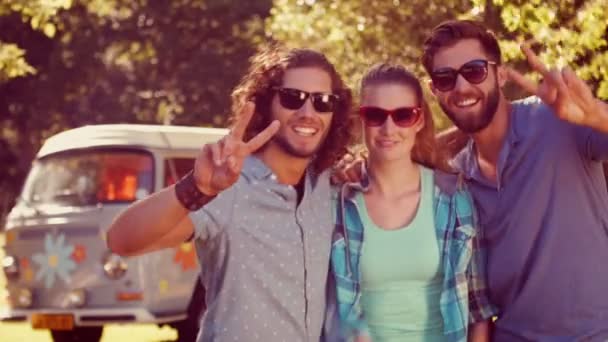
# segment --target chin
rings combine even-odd
[[[299,146],[291,144],[286,144],[288,145],[284,146],[284,150],[289,154],[295,157],[302,158],[312,158],[317,152],[319,148],[319,144],[318,144],[314,146]]]
[[[393,149],[388,151],[384,150],[378,150],[370,151],[370,155],[371,159],[377,160],[379,162],[391,162],[398,161],[409,157],[401,150]]]
[[[487,126],[484,119],[482,114],[478,113],[468,113],[456,114],[452,113],[445,113],[449,115],[447,115],[454,124],[456,126],[461,130],[466,133],[472,134],[477,132]]]
[[[295,149],[289,152],[291,152],[290,154],[296,157],[304,159],[308,159],[314,157],[314,154],[315,156],[317,150],[315,148],[314,150],[308,149]]]
[[[305,143],[299,142],[299,143],[285,137],[281,136],[276,136],[272,141],[281,149],[286,153],[292,156],[297,158],[308,159],[313,157],[318,151],[321,145],[320,141],[314,142],[310,141]]]
[[[474,118],[470,118],[463,120],[455,120],[454,123],[456,126],[464,132],[470,134],[476,133],[482,130],[488,126],[490,122],[481,117],[476,117]]]

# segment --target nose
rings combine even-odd
[[[311,117],[317,114],[317,113],[312,103],[312,98],[308,97],[302,106],[298,111],[298,115],[304,116],[306,117],[311,116]]]
[[[385,121],[380,128],[380,132],[388,135],[395,131],[397,127],[392,118],[392,116],[389,116]]]
[[[455,84],[453,91],[461,91],[465,90],[472,85],[462,76],[463,75],[458,74],[456,79]]]

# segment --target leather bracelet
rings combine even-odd
[[[178,200],[182,206],[186,209],[190,211],[196,211],[212,200],[217,195],[210,196],[203,193],[199,190],[194,179],[193,170],[191,170],[181,179],[175,184],[175,193]]]

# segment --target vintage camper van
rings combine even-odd
[[[109,252],[104,241],[105,232],[115,215],[129,204],[173,183],[192,168],[195,156],[204,143],[215,141],[228,132],[221,129],[169,126],[119,124],[87,126],[66,131],[49,138],[37,154],[16,205],[9,214],[6,223],[3,268],[7,281],[9,308],[0,314],[3,321],[29,321],[33,328],[50,330],[54,341],[99,341],[105,323],[147,323],[170,324],[177,329],[181,341],[194,340],[204,303],[203,290],[198,279],[199,267],[192,243],[184,243],[180,247],[136,257],[124,258]]]

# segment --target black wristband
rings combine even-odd
[[[194,179],[193,170],[186,174],[186,175],[175,184],[175,193],[178,200],[182,206],[186,209],[190,211],[195,211],[199,209],[212,200],[216,195],[210,196],[203,193],[199,190]]]

